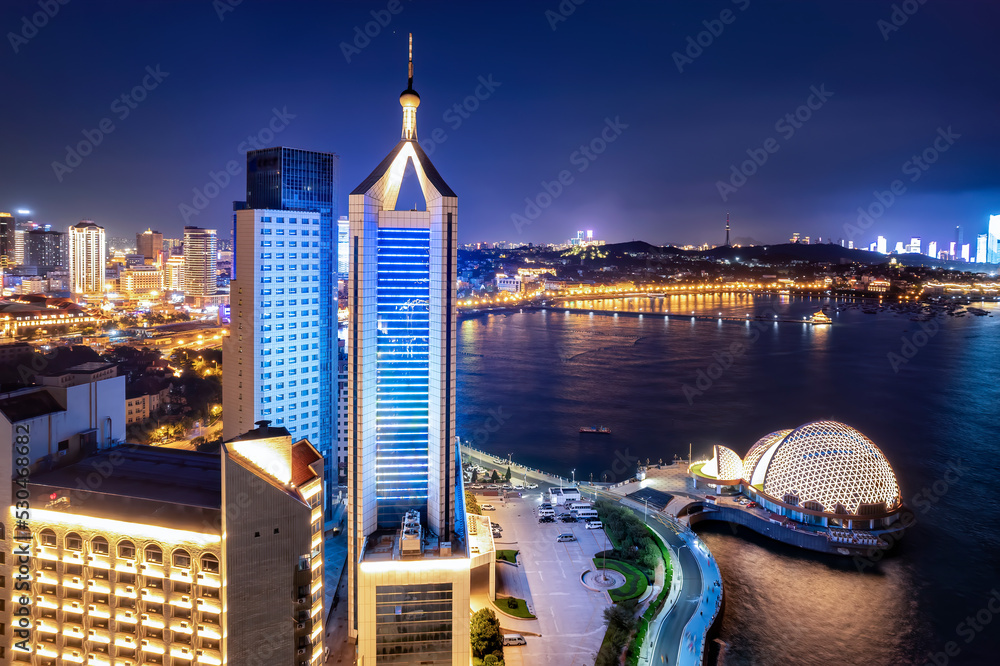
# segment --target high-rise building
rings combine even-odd
[[[24,229],[15,229],[14,234],[14,240],[13,263],[17,265],[21,265],[25,264],[25,234],[28,232]]]
[[[217,230],[186,226],[184,230],[184,290],[187,298],[194,299],[198,297],[211,296],[217,293],[216,271],[217,267]]]
[[[987,263],[996,264],[1000,263],[1000,247],[997,246],[1000,241],[1000,215],[991,215],[988,223],[987,242],[987,254],[986,259]]]
[[[68,236],[69,246],[69,266],[71,290],[74,294],[91,295],[100,295],[103,291],[105,283],[106,245],[104,228],[91,221],[85,220],[69,228]]]
[[[260,271],[263,266],[287,266],[287,270],[307,271],[310,282],[310,304],[307,322],[317,339],[310,339],[310,358],[318,353],[318,396],[310,396],[310,412],[319,411],[319,433],[309,437],[332,467],[336,458],[335,431],[336,389],[337,286],[336,225],[339,202],[339,157],[334,153],[276,147],[247,152],[247,199],[244,209],[235,212],[237,222],[234,228],[234,277],[244,289],[244,299],[255,298],[259,309],[262,302],[273,302],[276,309],[302,298],[280,298],[277,292],[294,289],[291,285],[284,286],[278,281],[287,278],[274,274],[274,298],[262,298],[260,282],[255,285],[257,293],[252,294],[241,270]],[[255,245],[266,241],[273,244],[273,253],[268,253]],[[290,220],[300,220],[298,237]],[[296,253],[299,260],[286,263],[280,259],[293,258]],[[327,498],[333,497],[334,487],[327,487]],[[271,239],[259,237],[265,231],[272,233]],[[302,232],[308,230],[309,241],[302,240]],[[273,260],[261,258],[264,254],[273,254]],[[305,230],[301,223],[303,219],[310,221]],[[231,326],[237,326],[237,319],[234,313]],[[257,407],[265,396],[257,396]],[[302,251],[308,242],[308,256]],[[240,238],[244,231],[250,238]],[[265,216],[270,222],[260,222]],[[233,312],[238,310],[233,300]],[[251,211],[265,211],[255,215]],[[310,429],[314,419],[310,416]]]
[[[157,231],[147,229],[146,231],[136,235],[136,253],[155,263],[160,263],[163,252],[163,234]]]
[[[247,209],[236,212],[237,244],[235,255],[235,279],[230,282],[230,335],[224,340],[223,405],[223,431],[225,439],[250,428],[257,421],[265,419],[287,429],[293,436],[321,440],[322,413],[334,408],[322,402],[322,384],[334,379],[320,367],[320,349],[324,335],[336,338],[336,331],[322,327],[319,315],[320,280],[333,278],[320,272],[318,260],[320,219],[319,214]],[[335,454],[326,464],[335,465]]]
[[[163,287],[165,291],[183,292],[185,286],[184,279],[184,257],[181,255],[174,255],[168,257],[163,263]]]
[[[879,253],[886,254],[888,249],[886,237],[882,236],[878,236],[876,243],[877,250]]]
[[[392,663],[465,664],[470,660],[469,632],[470,558],[455,430],[457,302],[457,198],[417,142],[416,111],[421,99],[413,89],[412,56],[408,88],[399,96],[403,111],[402,138],[383,161],[350,195],[348,369],[348,537],[349,633],[357,642],[358,663],[381,663],[391,655]],[[397,210],[396,203],[404,173],[411,164],[425,200],[425,210]]]
[[[350,223],[348,216],[340,216],[338,222],[337,265],[338,279],[346,279],[348,276],[349,265],[348,248],[348,243]]]
[[[4,212],[0,214],[0,266],[4,267],[15,264],[15,233],[17,224],[16,219],[13,215]]]
[[[927,248],[927,255],[931,257],[937,258],[937,241],[929,241]]]
[[[976,252],[976,263],[986,263],[988,259],[988,241],[989,237],[988,234],[977,235]]]
[[[949,256],[949,259],[953,260],[956,259],[956,243],[957,242],[953,241],[949,243],[949,248],[948,252]]]
[[[61,232],[41,229],[36,229],[24,232],[24,264],[35,267],[41,275],[57,268],[62,268],[66,266],[66,254],[67,235]]]
[[[970,244],[963,244],[961,247],[961,260],[968,262],[970,259],[971,254],[970,253]]]
[[[900,254],[904,253],[907,251],[902,242],[901,241],[897,241],[894,250],[895,253]]]
[[[94,430],[57,442],[37,404],[25,415],[25,404],[15,405],[21,425],[25,416],[39,424],[31,431],[30,477],[25,486],[32,509],[32,580],[28,653],[15,648],[13,662],[40,666],[52,664],[231,664],[295,666],[320,664],[324,652],[321,494],[322,458],[306,439],[294,442],[287,431],[266,424],[222,445],[217,453],[129,445],[97,449],[84,437],[93,436]],[[0,436],[11,438],[15,429],[0,420]],[[55,418],[69,419],[69,415],[53,408]],[[4,471],[11,471],[9,452]],[[124,432],[124,418],[115,425]]]
[[[919,254],[921,251],[921,237],[912,237],[909,244],[906,249],[906,253],[915,253]]]

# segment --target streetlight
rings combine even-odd
[[[648,505],[648,498],[644,498],[644,504],[645,502],[644,511],[644,523],[648,522],[647,521]]]
[[[571,472],[572,480],[572,482],[575,486],[575,470],[574,468]]]

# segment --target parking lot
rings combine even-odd
[[[540,502],[538,490],[520,498],[505,500],[481,497],[479,502],[493,505],[497,510],[483,512],[503,527],[502,537],[496,540],[496,548],[520,550],[518,561],[523,573],[504,563],[497,562],[498,579],[511,580],[520,576],[527,584],[530,596],[527,600],[537,620],[521,620],[497,613],[504,631],[526,632],[527,645],[505,647],[505,660],[508,666],[555,664],[570,666],[591,666],[604,636],[603,610],[611,604],[606,594],[589,590],[580,583],[582,572],[593,568],[592,556],[607,547],[602,529],[587,530],[584,523],[539,523],[536,514]],[[558,535],[572,533],[577,541],[557,542]],[[565,511],[556,507],[557,515]]]

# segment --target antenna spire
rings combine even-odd
[[[730,220],[729,213],[727,210],[726,231],[726,246],[729,247],[730,245]]]
[[[401,138],[405,140],[417,140],[416,127],[416,110],[420,102],[420,97],[413,89],[413,69],[412,46],[412,33],[409,33],[408,83],[408,87],[400,96],[400,103],[403,108],[403,129]]]
[[[408,76],[408,88],[412,90],[413,82],[413,65],[412,42],[412,33],[409,33],[409,53]]]

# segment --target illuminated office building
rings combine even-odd
[[[338,221],[338,242],[337,246],[338,250],[337,255],[338,279],[347,279],[349,267],[348,253],[350,226],[349,218],[345,216],[341,216]]]
[[[937,241],[929,241],[927,248],[927,255],[931,257],[937,258]]]
[[[69,228],[69,266],[71,290],[74,294],[91,295],[99,295],[103,293],[105,281],[105,267],[107,256],[105,230],[91,221],[86,220]]]
[[[30,640],[12,648],[10,663],[37,666],[72,664],[128,666],[167,665],[313,666],[324,660],[323,557],[321,502],[322,458],[306,439],[293,443],[288,431],[265,424],[221,445],[217,453],[128,445],[96,450],[84,448],[76,460],[56,465],[34,457],[27,487],[31,505],[31,569]],[[41,426],[31,436],[47,437]]]
[[[417,142],[416,113],[421,98],[413,89],[411,50],[409,87],[399,96],[403,111],[402,138],[373,172],[350,194],[348,369],[348,519],[349,633],[357,642],[358,664],[468,664],[470,660],[469,631],[470,568],[478,564],[469,547],[455,432],[457,261],[457,196],[444,181]],[[425,210],[396,210],[402,176],[411,167],[425,199]]]
[[[887,254],[887,241],[886,237],[882,236],[878,236],[876,243],[876,251],[882,254]]]
[[[991,215],[988,224],[987,243],[986,262],[993,264],[1000,263],[1000,248],[997,243],[1000,243],[1000,215]]]
[[[986,263],[988,256],[988,234],[981,234],[977,236],[976,251],[976,257],[975,259],[976,263]]]
[[[247,153],[247,201],[235,211],[233,277],[230,284],[231,334],[224,342],[223,395],[226,437],[242,432],[260,418],[271,419],[298,437],[308,437],[325,458],[325,465],[336,470],[336,355],[337,321],[334,216],[338,203],[338,155],[331,153],[276,147]],[[335,484],[327,484],[326,501],[335,494]]]
[[[204,229],[186,225],[184,229],[184,289],[186,296],[190,299],[215,295],[217,291],[217,280],[216,276],[218,256],[217,251],[217,234],[215,229]]]
[[[148,229],[144,232],[136,234],[136,253],[155,263],[160,263],[163,252],[163,234],[157,231]]]

